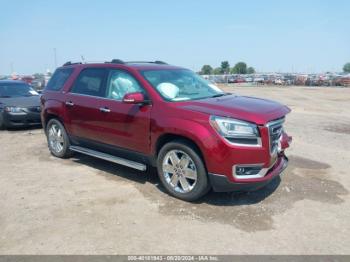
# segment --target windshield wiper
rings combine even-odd
[[[230,93],[218,93],[220,94],[216,94],[210,97],[213,97],[211,98],[219,97],[223,96],[230,95]]]
[[[0,96],[0,98],[10,98],[12,96],[8,96],[4,95],[5,96]]]

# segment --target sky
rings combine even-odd
[[[314,72],[341,71],[344,64],[350,61],[350,1],[346,0],[303,0],[265,1],[205,0],[109,0],[59,0],[0,0],[0,74],[11,74],[12,70],[20,74],[30,74],[54,69],[67,61],[81,61],[82,55],[86,61],[109,61],[114,58],[127,61],[134,60],[159,60],[198,71],[205,63],[217,68],[223,60],[227,60],[233,66],[236,62],[243,61],[261,72]]]

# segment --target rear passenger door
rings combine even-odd
[[[107,69],[101,68],[86,68],[81,71],[70,91],[71,92],[66,93],[65,102],[65,108],[66,118],[68,123],[67,128],[73,139],[81,143],[91,140],[92,141],[103,141],[103,122],[104,124],[103,113],[99,110],[104,107],[104,100],[106,89]]]

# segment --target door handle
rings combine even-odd
[[[71,101],[67,101],[64,103],[68,106],[74,106],[74,103]]]
[[[110,109],[106,107],[103,107],[99,109],[101,112],[106,113],[108,113],[112,111]]]

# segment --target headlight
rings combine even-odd
[[[261,146],[261,140],[259,132],[257,125],[243,121],[230,118],[221,117],[215,116],[210,116],[210,122],[211,126],[222,136],[231,143],[239,145],[250,146]]]
[[[3,109],[7,112],[14,113],[21,113],[23,112],[23,108],[10,106],[7,106]]]

